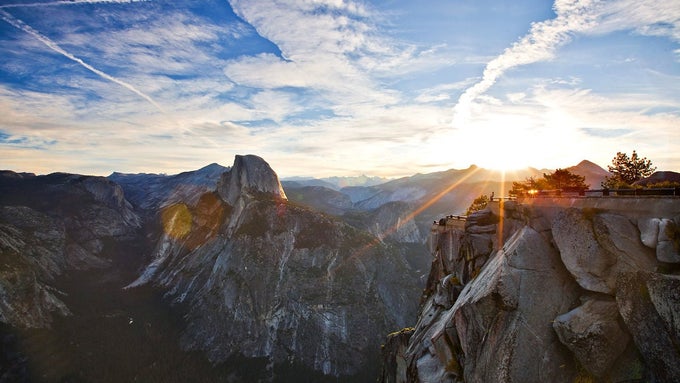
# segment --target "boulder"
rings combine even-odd
[[[580,286],[587,290],[609,294],[613,294],[613,287],[607,281],[607,273],[616,262],[615,256],[601,248],[593,232],[592,223],[579,209],[571,208],[559,212],[553,221],[552,234],[555,242],[559,250],[561,259],[568,270],[573,275]]]
[[[463,369],[466,382],[514,381],[528,382],[561,381],[572,381],[569,371],[573,371],[571,357],[565,353],[551,325],[556,316],[568,310],[578,295],[578,287],[560,261],[559,255],[543,236],[529,227],[525,227],[508,240],[504,247],[490,259],[478,277],[466,286],[448,315],[454,322],[464,359]],[[434,334],[446,331],[446,321],[440,321],[441,325]]]
[[[561,342],[571,350],[584,368],[593,375],[601,378],[607,373],[625,349],[630,337],[620,322],[616,301],[590,299],[577,308],[557,317],[552,324]]]
[[[606,213],[595,214],[591,211],[586,211],[570,208],[558,213],[553,223],[552,232],[554,240],[559,250],[563,263],[576,279],[580,286],[587,290],[614,295],[616,286],[616,278],[621,273],[639,270],[653,270],[656,265],[654,251],[642,244],[640,231],[629,219],[621,215]]]
[[[679,227],[673,219],[661,219],[659,224],[658,237],[658,242],[656,250],[656,256],[659,261],[669,263],[680,263],[680,225]]]
[[[676,342],[676,344],[680,345],[677,341],[680,340],[680,315],[678,315],[680,311],[680,276],[657,274],[652,274],[647,282],[647,286],[650,299],[656,311],[664,322],[665,327]]]
[[[620,274],[618,278],[616,300],[620,314],[646,364],[656,381],[663,382],[680,382],[680,335],[677,316],[677,311],[680,306],[680,277],[639,271]]]
[[[638,220],[638,228],[640,231],[640,238],[642,243],[649,248],[656,249],[658,241],[659,233],[659,225],[661,221],[659,218],[646,218]]]

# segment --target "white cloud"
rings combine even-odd
[[[519,103],[523,101],[525,99],[526,95],[524,92],[519,92],[515,93],[511,93],[507,94],[507,99],[512,103]]]
[[[469,88],[461,95],[454,109],[454,121],[457,126],[463,126],[468,116],[471,104],[494,85],[499,78],[510,68],[552,59],[557,48],[570,41],[573,34],[581,33],[590,34],[607,33],[618,30],[633,29],[642,34],[668,37],[680,42],[680,7],[672,1],[638,0],[601,1],[593,0],[556,0],[553,7],[557,15],[556,18],[532,24],[530,32],[487,64],[481,81]]]
[[[484,70],[481,81],[466,90],[460,97],[454,109],[454,125],[463,126],[469,115],[471,104],[495,84],[498,79],[508,70],[515,67],[551,59],[557,47],[569,41],[572,33],[586,30],[592,26],[594,18],[590,11],[595,1],[591,0],[557,0],[553,7],[557,15],[555,19],[548,20],[532,24],[530,32],[510,47],[505,49],[503,53],[489,62]]]
[[[631,29],[641,34],[668,37],[680,43],[680,6],[674,1],[638,0],[619,0],[599,3],[596,9],[598,22],[591,30],[592,33],[608,33],[614,31]]]
[[[623,93],[606,95],[596,94],[587,88],[565,89],[562,85],[546,82],[527,91],[518,103],[511,100],[519,96],[511,93],[506,95],[509,102],[502,102],[498,99],[490,100],[481,95],[472,105],[465,129],[452,129],[446,142],[475,142],[475,145],[461,145],[456,152],[457,157],[475,159],[477,165],[489,167],[498,166],[529,166],[554,168],[574,165],[585,158],[605,166],[617,151],[631,151],[635,149],[642,153],[655,153],[653,160],[662,169],[674,169],[680,161],[680,155],[673,149],[680,138],[680,131],[676,128],[680,123],[680,117],[677,113],[651,112],[660,108],[677,109],[678,101],[675,97],[665,98],[644,93]],[[457,159],[452,156],[449,160],[453,162]]]
[[[267,53],[230,60],[225,67],[225,74],[236,83],[266,89],[275,89],[289,86],[312,89],[319,92],[319,96],[334,104],[352,105],[381,100],[377,103],[393,103],[398,101],[395,93],[376,80],[376,75],[384,74],[389,68],[395,68],[416,54],[412,47],[406,46],[396,47],[394,43],[381,37],[367,20],[369,13],[361,4],[349,1],[307,1],[285,2],[277,1],[265,3],[248,1],[231,1],[232,7],[245,20],[255,27],[259,34],[273,42],[280,48],[282,57]]]

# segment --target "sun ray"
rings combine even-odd
[[[419,214],[435,203],[445,195],[463,183],[482,168],[475,168],[453,183],[448,186],[414,210],[401,220],[389,228],[384,231],[382,235],[383,238],[397,231],[402,226],[415,218]],[[343,261],[330,272],[334,272],[336,271],[355,259],[362,256],[372,248],[382,242],[377,239],[375,239],[355,252],[349,257]]]

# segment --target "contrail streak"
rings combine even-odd
[[[585,30],[592,26],[595,14],[592,12],[599,0],[557,0],[553,7],[557,14],[557,18],[532,24],[530,32],[486,65],[481,80],[466,90],[460,97],[454,109],[454,122],[464,122],[470,113],[471,103],[493,86],[496,82],[507,70],[519,66],[551,59],[556,48],[570,41],[572,33]]]
[[[103,78],[113,82],[127,89],[141,97],[147,101],[164,114],[165,112],[162,107],[154,101],[151,97],[140,91],[133,86],[102,71],[95,68],[81,59],[73,55],[62,48],[56,43],[13,16],[5,11],[0,9],[0,17],[18,29],[30,34],[55,52],[59,53],[89,70]]]
[[[24,3],[10,4],[0,5],[0,8],[8,8],[31,7],[54,6],[63,5],[86,4],[118,3],[122,4],[127,3],[141,2],[145,2],[149,0],[72,0],[63,0],[61,1],[57,1],[38,3]]]

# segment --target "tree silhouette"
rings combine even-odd
[[[612,165],[608,165],[608,171],[613,174],[605,178],[601,185],[606,188],[614,188],[629,187],[637,181],[643,178],[650,176],[656,169],[652,164],[651,160],[647,159],[646,157],[640,158],[634,149],[630,157],[625,153],[621,152],[617,152],[616,156],[612,159]]]
[[[474,200],[470,206],[468,208],[465,214],[465,215],[469,215],[474,212],[482,210],[487,206],[490,200],[490,197],[484,194],[482,194]]]
[[[566,169],[561,169],[557,168],[553,173],[543,174],[543,178],[537,179],[531,177],[522,182],[513,182],[513,186],[509,193],[511,195],[519,195],[530,194],[534,191],[543,190],[584,190],[589,188],[589,185],[585,184],[585,177],[573,173]]]
[[[546,182],[552,189],[559,189],[561,190],[566,188],[581,189],[586,189],[590,186],[585,184],[585,177],[573,173],[568,170],[564,169],[556,169],[554,173],[548,174],[543,175]]]

